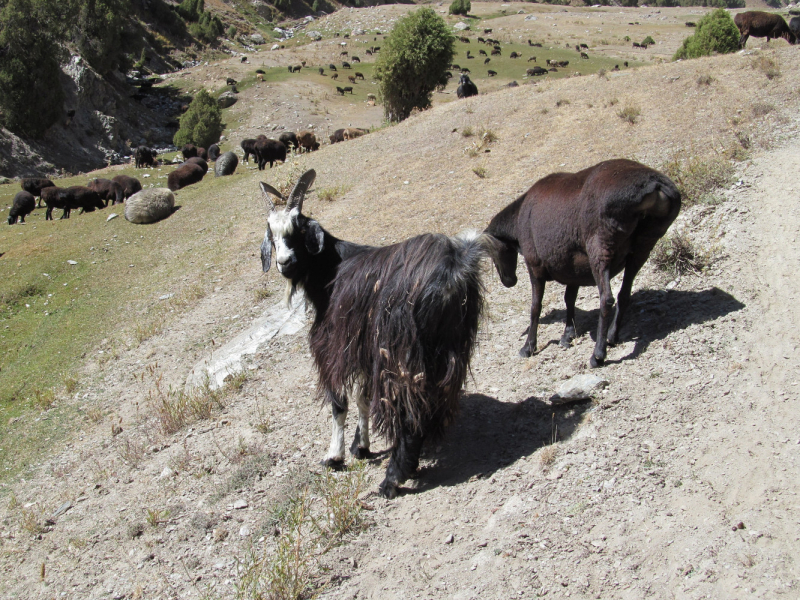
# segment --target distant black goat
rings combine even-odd
[[[221,151],[218,144],[213,144],[208,147],[207,153],[207,160],[216,161],[221,153]]]
[[[499,242],[487,234],[453,238],[428,233],[387,247],[369,247],[337,239],[312,219],[302,214],[302,201],[315,176],[314,170],[306,172],[294,187],[283,210],[277,211],[268,198],[268,193],[284,199],[278,191],[263,182],[260,187],[270,205],[267,230],[261,248],[262,269],[268,272],[274,246],[278,271],[287,279],[288,299],[301,287],[315,313],[309,334],[310,349],[319,373],[319,390],[331,406],[333,421],[331,444],[323,464],[335,468],[344,465],[344,427],[349,401],[355,400],[359,415],[352,452],[358,458],[370,458],[369,417],[391,445],[392,452],[380,492],[384,497],[395,498],[399,485],[416,471],[423,440],[440,436],[455,415],[475,342],[483,301],[480,259],[500,249]]]
[[[87,187],[95,191],[105,203],[106,207],[110,201],[112,204],[123,203],[125,198],[123,189],[121,185],[115,181],[101,178],[96,178],[87,183]]]
[[[533,296],[527,339],[519,353],[525,358],[536,352],[538,324],[546,282],[554,280],[565,285],[566,325],[560,344],[567,348],[576,334],[574,321],[576,300],[580,286],[596,285],[600,293],[600,316],[595,347],[590,362],[591,367],[601,366],[605,361],[607,343],[615,344],[618,340],[623,318],[630,301],[632,283],[655,245],[678,215],[681,204],[680,193],[673,182],[661,173],[631,160],[618,159],[605,161],[576,173],[554,173],[536,182],[528,191],[497,214],[485,230],[506,245],[496,263],[502,283],[509,288],[516,284],[517,253],[522,254],[531,280]],[[617,301],[617,310],[612,322],[613,296],[609,280],[624,269],[624,275]]]
[[[139,146],[134,150],[135,167],[139,168],[147,166],[153,167],[157,167],[157,152],[145,146]]]
[[[46,178],[24,178],[20,181],[22,190],[23,190],[39,198],[38,206],[41,206],[42,199],[41,198],[41,190],[47,187],[54,187],[55,185],[52,181]]]
[[[263,170],[268,161],[271,169],[273,164],[279,160],[282,162],[286,161],[287,150],[285,145],[279,141],[260,136],[256,141],[256,157],[258,161],[258,166],[259,170]]]
[[[243,162],[248,164],[249,160],[249,156],[252,155],[257,159],[256,148],[255,150],[256,139],[245,139],[240,142],[240,144],[244,152]]]

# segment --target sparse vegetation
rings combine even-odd
[[[764,116],[768,114],[774,110],[774,106],[771,104],[763,102],[755,102],[752,106],[752,113],[754,117],[760,117]]]
[[[697,80],[697,84],[699,85],[703,85],[708,86],[714,81],[714,78],[708,74],[706,74],[698,76]]]
[[[685,151],[678,151],[662,170],[675,181],[682,195],[682,203],[684,207],[691,206],[699,202],[710,203],[715,203],[714,191],[730,183],[734,170],[729,160],[722,156],[704,157]]]
[[[461,135],[464,137],[470,137],[474,135],[474,131],[472,127],[470,126],[465,126],[461,131]]]
[[[567,99],[559,99],[556,101],[556,105],[557,107],[566,106],[570,104],[570,101]]]
[[[651,255],[651,259],[656,268],[674,276],[686,274],[692,272],[700,272],[709,265],[709,258],[708,254],[697,249],[687,236],[681,233],[675,233],[659,240]]]
[[[730,14],[721,7],[699,19],[693,35],[686,38],[674,56],[674,59],[687,59],[710,55],[714,53],[729,53],[737,51],[740,34]]]
[[[472,168],[473,173],[479,177],[480,178],[486,178],[488,174],[487,169],[482,165],[477,165]]]
[[[424,110],[430,107],[432,93],[437,88],[444,88],[448,82],[446,74],[455,54],[455,39],[444,20],[436,14],[433,9],[425,7],[417,10],[398,20],[391,33],[384,42],[374,69],[375,78],[379,81],[385,116],[391,122],[406,120],[414,109]]]
[[[470,0],[452,0],[452,1],[449,7],[449,14],[466,16],[471,9],[471,5]]]
[[[622,109],[617,112],[617,115],[624,121],[632,125],[636,123],[641,114],[641,112],[639,108],[633,105],[628,104]]]
[[[347,191],[347,187],[343,185],[339,185],[321,189],[317,192],[317,196],[320,200],[328,202],[332,202],[340,198]]]
[[[770,81],[781,76],[779,65],[775,58],[762,53],[761,53],[754,57],[751,63],[753,69],[757,70],[764,74]]]
[[[215,99],[205,90],[201,90],[193,99],[187,111],[180,117],[180,126],[173,139],[175,145],[179,148],[189,143],[205,148],[219,141],[222,132],[224,127],[222,122],[221,111]]]

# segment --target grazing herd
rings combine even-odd
[[[597,341],[589,364],[594,368],[604,365],[607,345],[618,341],[634,278],[680,211],[681,197],[674,183],[661,173],[631,160],[609,160],[577,173],[555,173],[540,180],[492,219],[485,231],[453,237],[428,233],[382,248],[340,240],[302,212],[304,197],[317,176],[313,170],[303,173],[288,198],[266,183],[259,184],[270,213],[261,250],[262,270],[269,271],[274,250],[277,269],[287,281],[287,304],[300,288],[315,311],[308,338],[319,377],[319,389],[332,411],[332,437],[323,465],[336,469],[345,466],[344,425],[350,402],[354,400],[359,414],[351,453],[357,458],[370,458],[369,420],[391,444],[391,454],[379,493],[386,498],[396,498],[399,486],[416,472],[424,440],[438,438],[456,415],[460,393],[467,375],[485,299],[480,264],[484,256],[492,259],[504,286],[516,285],[517,255],[523,255],[533,285],[533,300],[528,338],[519,354],[528,357],[536,351],[536,335],[545,283],[554,280],[566,285],[567,324],[560,344],[568,347],[575,336],[575,301],[580,286],[597,285],[601,301]],[[615,312],[610,278],[625,270]],[[269,195],[286,202],[278,211]]]

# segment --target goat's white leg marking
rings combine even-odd
[[[347,409],[338,409],[332,405],[332,432],[331,443],[325,461],[344,461],[345,444],[344,437],[344,429],[347,413]]]
[[[355,384],[353,391],[353,396],[356,400],[359,412],[358,421],[359,436],[358,443],[358,447],[365,450],[369,450],[370,445],[369,434],[369,404],[364,395],[363,385]]]

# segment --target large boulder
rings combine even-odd
[[[214,169],[216,177],[230,175],[234,173],[238,164],[238,157],[234,152],[228,151],[219,156],[215,163],[215,167]]]
[[[219,96],[217,101],[219,107],[223,109],[231,106],[238,101],[238,95],[235,93],[230,91],[226,91]]]
[[[254,44],[258,45],[262,45],[265,44],[265,40],[263,36],[260,33],[250,34],[250,41]]]
[[[125,218],[132,223],[141,224],[146,224],[156,222],[165,218],[171,215],[173,211],[175,202],[174,194],[168,188],[149,188],[138,192],[129,198],[125,203]]]

